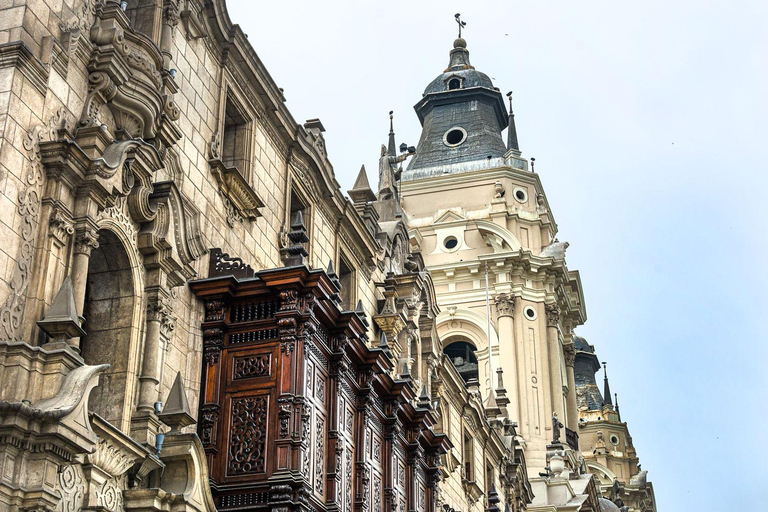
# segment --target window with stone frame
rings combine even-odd
[[[463,446],[462,461],[464,465],[464,478],[468,481],[474,481],[474,441],[470,433],[465,430],[464,435]]]
[[[343,253],[340,253],[337,269],[338,277],[342,286],[340,294],[342,301],[343,310],[351,310],[356,305],[356,277],[353,265],[349,263],[349,261]]]
[[[235,167],[245,179],[250,179],[250,159],[252,139],[252,123],[244,108],[237,102],[231,92],[226,99],[224,118],[223,134],[221,142],[221,159],[226,167]]]

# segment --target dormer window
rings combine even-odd
[[[453,78],[449,80],[448,85],[448,89],[451,90],[455,90],[460,88],[461,86],[461,81],[457,78]]]

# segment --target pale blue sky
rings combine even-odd
[[[230,14],[241,26],[278,85],[284,88],[287,104],[297,121],[319,117],[325,126],[328,151],[342,190],[350,189],[360,165],[365,163],[373,184],[379,145],[387,140],[387,111],[395,110],[398,141],[416,145],[421,128],[412,108],[429,82],[446,67],[456,28],[452,15],[459,11],[468,23],[465,34],[474,67],[488,74],[504,93],[513,89],[519,141],[524,156],[534,158],[560,230],[558,239],[569,241],[568,266],[581,272],[589,320],[577,332],[595,345],[600,359],[609,362],[608,372],[643,465],[654,484],[660,511],[758,510],[763,502],[763,445],[768,419],[766,345],[760,319],[768,314],[765,217],[768,150],[768,3],[761,1],[515,1],[259,2],[230,0]]]

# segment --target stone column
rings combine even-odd
[[[138,410],[143,411],[152,411],[159,396],[158,386],[160,382],[161,344],[161,328],[170,321],[170,309],[167,303],[159,298],[149,299],[147,307],[146,328],[142,369],[141,368]]]
[[[83,315],[86,289],[90,256],[93,249],[99,248],[97,231],[90,227],[86,227],[76,230],[74,252],[71,273],[75,303],[77,313],[81,318]],[[68,341],[75,349],[79,350],[80,342],[80,338],[72,338]]]
[[[518,356],[515,344],[514,325],[513,317],[515,308],[514,297],[504,293],[495,296],[494,301],[496,306],[498,317],[499,351],[500,366],[507,372],[514,372],[512,378],[508,378],[507,381],[511,386],[508,396],[510,400],[508,408],[511,420],[519,422],[520,418],[518,386],[517,377],[514,373],[517,373],[517,364]]]
[[[567,408],[566,425],[569,429],[578,432],[578,407],[577,403],[574,371],[575,355],[575,348],[572,342],[563,346],[566,367],[568,391],[566,399]]]
[[[565,414],[563,402],[563,385],[561,367],[561,352],[559,337],[558,326],[560,318],[560,310],[556,303],[546,303],[545,308],[547,319],[547,335],[549,360],[551,391],[553,412],[557,412],[559,418],[565,418]]]

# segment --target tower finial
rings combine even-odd
[[[462,28],[466,27],[466,22],[462,21],[460,17],[460,13],[456,13],[455,16],[455,20],[457,23],[459,28],[458,37],[460,39],[462,38],[461,34]]]
[[[390,127],[388,143],[388,148],[387,148],[389,156],[395,156],[397,155],[396,151],[395,136],[393,128],[393,111],[389,111]]]
[[[519,152],[519,145],[517,136],[513,110],[512,103],[512,96],[513,92],[511,91],[506,94],[509,99],[509,114],[508,119],[507,150],[513,150]]]
[[[607,373],[607,362],[602,362],[604,369],[604,405],[608,405],[613,406]]]

